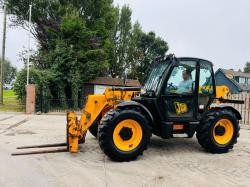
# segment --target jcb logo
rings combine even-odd
[[[187,105],[188,104],[184,103],[175,102],[176,113],[179,114],[186,113],[188,110]]]

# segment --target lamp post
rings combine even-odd
[[[3,102],[3,88],[4,80],[3,82],[4,77],[3,72],[4,74],[4,69],[5,55],[5,51],[6,45],[5,47],[6,41],[6,21],[7,23],[6,19],[7,15],[6,17],[6,5],[4,5],[4,14],[3,29],[3,35],[2,48],[2,52],[1,67],[1,86],[0,99],[0,103],[2,106]]]

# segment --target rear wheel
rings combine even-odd
[[[101,125],[99,129],[99,144],[101,148],[107,156],[113,160],[120,161],[128,161],[136,159],[140,155],[141,155],[146,148],[150,140],[151,134],[151,130],[149,124],[149,122],[145,116],[138,111],[132,110],[126,110],[116,109],[107,113],[103,118],[101,122]]]
[[[89,130],[89,131],[93,136],[97,138],[98,126],[99,125],[98,120],[95,120],[91,126],[90,126],[88,130]]]
[[[240,128],[239,126],[239,122],[234,114],[231,110],[221,109],[223,110],[214,110],[209,112],[204,118],[203,122],[201,122],[196,134],[199,144],[209,152],[214,153],[224,153],[228,152],[228,150],[233,148],[234,144],[238,143],[237,142],[237,138],[239,137],[239,132]]]

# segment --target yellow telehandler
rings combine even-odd
[[[66,146],[66,148],[60,149],[52,149],[45,151],[36,151],[13,153],[12,155],[36,154],[53,152],[68,151],[72,153],[77,153],[79,144],[85,142],[85,136],[88,130],[98,139],[100,147],[107,156],[113,160],[120,161],[128,161],[136,159],[146,149],[151,137],[152,133],[162,138],[172,138],[176,134],[185,134],[187,138],[191,138],[195,133],[199,143],[206,151],[213,153],[224,153],[231,149],[236,142],[239,135],[239,122],[241,115],[236,109],[224,103],[235,103],[242,104],[244,101],[232,100],[228,99],[229,89],[225,86],[215,86],[215,81],[212,63],[206,60],[195,58],[177,58],[170,54],[163,59],[154,62],[151,70],[142,88],[127,87],[121,88],[107,88],[103,94],[99,95],[89,95],[82,112],[80,120],[78,120],[75,112],[67,112],[67,139],[66,143],[19,147],[19,149]]]

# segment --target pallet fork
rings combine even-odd
[[[67,115],[67,124],[66,129],[67,129],[66,133],[67,137],[65,143],[45,144],[40,145],[22,146],[15,148],[20,150],[29,149],[37,148],[42,150],[38,150],[21,152],[12,153],[11,155],[14,156],[24,155],[39,154],[48,153],[67,152],[76,153],[78,150],[78,143],[84,143],[85,141],[85,136],[87,131],[82,132],[79,121],[77,120],[76,113],[74,112],[68,112]],[[51,148],[49,149],[42,149],[44,148]],[[83,115],[81,116],[84,116],[84,112]],[[60,148],[57,147],[62,147]]]

